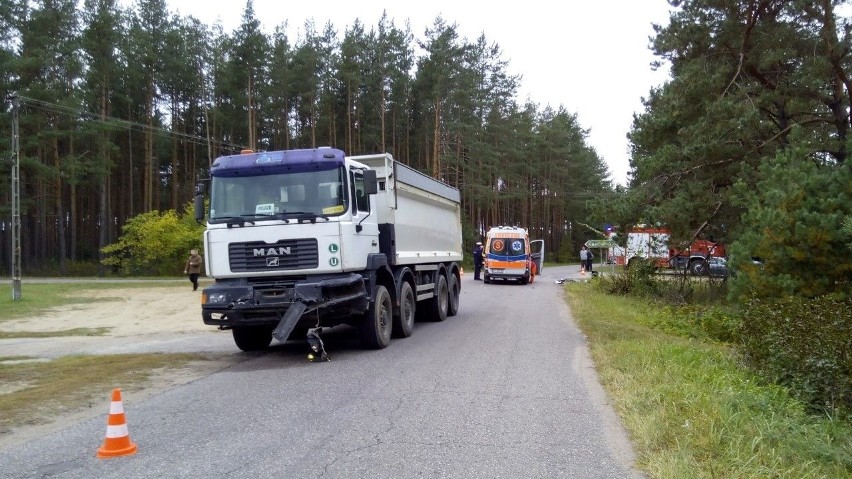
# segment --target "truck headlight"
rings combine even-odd
[[[209,304],[213,305],[218,304],[227,304],[229,301],[229,295],[223,292],[215,292],[204,295],[202,299],[202,304]]]

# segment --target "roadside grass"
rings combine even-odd
[[[768,384],[739,364],[735,352],[723,344],[696,340],[655,329],[660,310],[643,300],[605,294],[587,283],[569,283],[564,289],[573,314],[585,334],[599,375],[632,439],[638,458],[638,466],[650,476],[657,478],[852,478],[852,424],[841,419],[808,415],[803,404],[791,398],[783,388]]]
[[[74,328],[65,330],[53,331],[18,331],[12,332],[0,331],[0,339],[29,338],[42,338],[55,337],[78,336],[102,336],[108,333],[112,329],[107,327],[99,327],[95,328]]]
[[[86,295],[86,291],[100,291],[113,289],[136,288],[151,288],[152,282],[109,282],[94,281],[90,282],[58,283],[24,283],[21,288],[21,299],[12,301],[12,286],[8,283],[0,284],[0,321],[35,316],[42,312],[61,306],[71,306],[96,302],[104,302],[113,301],[120,298],[116,297],[93,298]],[[158,282],[156,287],[182,287],[183,283]]]
[[[209,359],[205,354],[139,354],[96,356],[67,356],[49,361],[20,361],[27,358],[4,358],[5,362],[0,362],[0,435],[10,434],[15,428],[45,424],[58,415],[70,413],[95,406],[99,400],[108,407],[109,393],[116,387],[131,391],[142,388],[147,380],[155,376],[186,367],[191,362]]]

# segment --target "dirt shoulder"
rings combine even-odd
[[[73,304],[47,310],[34,316],[0,322],[0,330],[7,332],[56,332],[82,328],[103,328],[107,333],[97,336],[59,336],[44,338],[21,338],[0,340],[0,356],[21,356],[50,359],[70,354],[107,354],[173,352],[214,352],[231,353],[235,352],[229,332],[219,331],[214,327],[203,324],[201,317],[200,291],[192,291],[190,284],[177,286],[152,283],[150,287],[133,287],[113,289],[96,289],[81,291],[80,295],[91,301]]]
[[[108,337],[137,336],[158,332],[180,332],[208,331],[212,328],[203,324],[201,320],[200,290],[193,292],[190,287],[162,286],[153,285],[149,288],[130,288],[95,290],[86,291],[85,295],[93,302],[64,306],[60,309],[49,310],[34,317],[5,321],[0,324],[0,329],[7,331],[57,331],[78,328],[93,328],[104,327],[110,329]]]
[[[202,354],[205,360],[192,362],[180,368],[174,368],[154,374],[146,381],[124,386],[123,396],[125,400],[137,401],[219,371],[245,359],[234,346],[230,333],[203,324],[201,319],[200,290],[193,292],[189,284],[178,286],[152,283],[151,287],[135,287],[84,291],[85,297],[96,301],[70,305],[45,311],[34,316],[0,322],[0,330],[10,332],[46,332],[63,331],[78,328],[107,328],[103,336],[63,336],[40,338],[0,339],[0,357],[24,357],[31,361],[48,361],[62,356],[74,354],[93,355],[185,352]],[[23,425],[0,435],[0,449],[68,426],[84,419],[106,413],[108,391],[75,405],[68,404],[49,418],[47,424]],[[0,390],[0,394],[12,394],[14,389]]]

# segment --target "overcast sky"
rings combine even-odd
[[[653,23],[667,24],[669,9],[667,0],[574,0],[552,1],[528,0],[512,4],[505,2],[479,2],[456,0],[385,1],[371,0],[310,0],[306,1],[254,0],[255,13],[267,33],[287,20],[291,42],[303,34],[305,21],[312,18],[319,32],[329,20],[333,24],[341,39],[346,28],[358,18],[368,29],[376,25],[384,10],[399,28],[408,20],[415,38],[423,39],[425,30],[439,14],[448,24],[457,24],[459,35],[473,41],[483,32],[487,40],[500,46],[510,74],[522,75],[518,101],[522,103],[528,98],[539,105],[540,110],[547,105],[557,108],[561,105],[576,115],[583,128],[589,130],[588,142],[606,162],[615,183],[626,184],[628,168],[628,146],[626,135],[632,124],[633,113],[642,111],[641,97],[647,97],[650,89],[666,81],[668,70],[653,72],[650,65],[654,58],[648,47]],[[228,34],[238,27],[246,4],[245,0],[166,0],[171,12],[192,15],[208,25],[220,21]]]

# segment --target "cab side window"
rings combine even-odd
[[[358,171],[352,171],[352,193],[355,200],[353,206],[353,214],[357,214],[359,212],[369,212],[370,210],[369,198],[365,192],[363,175]]]

